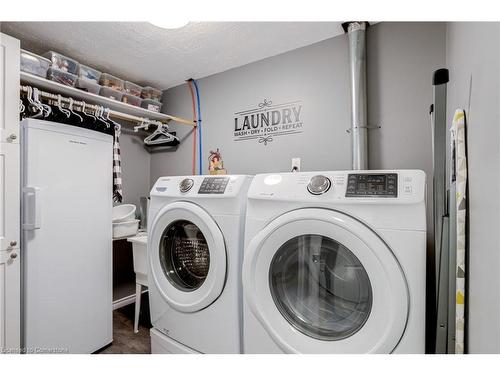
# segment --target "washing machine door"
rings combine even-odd
[[[253,313],[274,341],[284,352],[299,353],[389,353],[393,351],[404,333],[408,317],[409,297],[406,279],[398,262],[388,245],[373,231],[356,219],[336,211],[319,209],[301,209],[287,213],[274,220],[252,239],[246,249],[243,270],[243,285],[246,302]]]
[[[195,204],[187,202],[175,202],[164,207],[158,214],[153,222],[148,245],[148,250],[151,278],[159,292],[169,305],[180,312],[192,312],[200,310],[208,306],[216,300],[222,292],[226,276],[226,249],[222,233],[213,218],[204,210]]]

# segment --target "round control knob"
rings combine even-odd
[[[331,186],[331,182],[329,178],[325,176],[321,175],[317,175],[312,177],[307,187],[308,191],[312,194],[316,195],[320,195],[323,194],[329,190]]]
[[[194,180],[189,178],[186,178],[182,180],[179,185],[180,192],[185,193],[189,191],[193,186],[194,184]]]

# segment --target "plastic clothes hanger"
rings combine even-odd
[[[168,127],[161,123],[156,123],[157,129],[150,135],[143,140],[146,145],[159,145],[167,143],[174,141],[178,141],[178,138],[169,133],[168,132]]]
[[[29,102],[34,110],[39,111],[33,115],[32,118],[38,118],[44,115],[44,109],[38,99],[38,91],[36,88],[28,87],[28,95],[27,97]],[[36,96],[35,98],[35,94],[36,92]]]
[[[143,129],[148,130],[151,123],[149,122],[147,122],[143,119],[141,119],[140,124],[134,127],[134,132],[138,132],[140,130],[138,129]]]
[[[25,110],[25,106],[22,100],[23,99],[20,99],[19,104],[19,110],[20,114],[23,114]]]
[[[83,103],[82,108],[82,113],[88,117],[91,117],[94,121],[98,119],[92,114],[92,112],[91,110],[88,114],[85,110],[86,110],[86,102],[81,102]]]
[[[98,120],[104,124],[107,128],[110,128],[110,126],[108,122],[102,117],[104,111],[104,107],[100,106],[96,109],[96,115]]]
[[[63,113],[68,119],[70,116],[71,112],[63,108],[62,107],[62,98],[60,94],[58,94],[57,97],[58,97],[57,106],[61,113]]]
[[[74,101],[72,98],[69,98],[69,108],[68,108],[71,113],[72,114],[79,118],[81,123],[82,121],[83,123],[83,118],[78,114],[73,111],[73,107]]]
[[[40,99],[39,91],[37,88],[33,88],[33,100],[41,110],[43,115],[44,115],[44,118],[47,118],[50,114],[52,111],[51,107],[48,105],[42,103]]]
[[[121,125],[113,120],[109,118],[110,113],[110,109],[108,108],[105,109],[106,115],[106,120],[110,122],[114,125],[114,130],[117,132],[118,136],[121,134]]]

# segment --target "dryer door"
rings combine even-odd
[[[150,266],[150,277],[165,300],[176,310],[184,312],[193,312],[203,309],[215,301],[222,292],[226,276],[226,251],[223,236],[217,224],[207,212],[195,204],[184,202],[177,202],[166,206],[158,214],[151,227],[150,240],[148,244],[148,255]]]
[[[300,353],[389,353],[393,351],[404,333],[408,315],[409,297],[406,280],[397,259],[385,242],[364,224],[342,213],[325,209],[300,209],[283,215],[274,220],[252,239],[246,249],[243,270],[243,282],[245,299],[253,313],[272,338],[285,352]]]

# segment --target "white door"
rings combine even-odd
[[[19,215],[20,207],[19,195],[20,185],[19,121],[20,45],[19,40],[0,33],[0,251],[19,247],[19,227],[20,219]]]
[[[370,352],[389,353],[396,347],[405,330],[409,305],[409,297],[406,280],[398,262],[385,242],[365,225],[349,216],[335,211],[324,209],[301,209],[285,214],[274,220],[252,239],[246,249],[243,270],[243,282],[245,298],[252,312],[275,342],[284,352],[299,353],[366,353]]]
[[[168,304],[178,311],[185,312],[192,312],[200,310],[208,306],[216,300],[222,292],[226,276],[226,250],[223,236],[218,226],[209,214],[197,205],[185,202],[177,202],[166,206],[158,214],[152,224],[148,252],[152,279],[159,292]]]
[[[19,107],[20,93],[19,89],[20,81],[20,41],[4,34],[0,33],[0,126],[0,142],[19,143]]]
[[[17,350],[20,346],[20,263],[19,255],[20,237],[20,199],[19,195],[20,187],[20,156],[19,133],[19,95],[20,73],[20,41],[4,34],[0,33],[0,347],[6,350]]]
[[[20,238],[20,153],[19,144],[7,143],[0,143],[0,251],[15,249],[19,248]]]
[[[20,258],[18,249],[14,249],[7,251],[0,251],[0,281],[1,279],[0,288],[0,352],[9,353],[16,353],[20,346]]]

